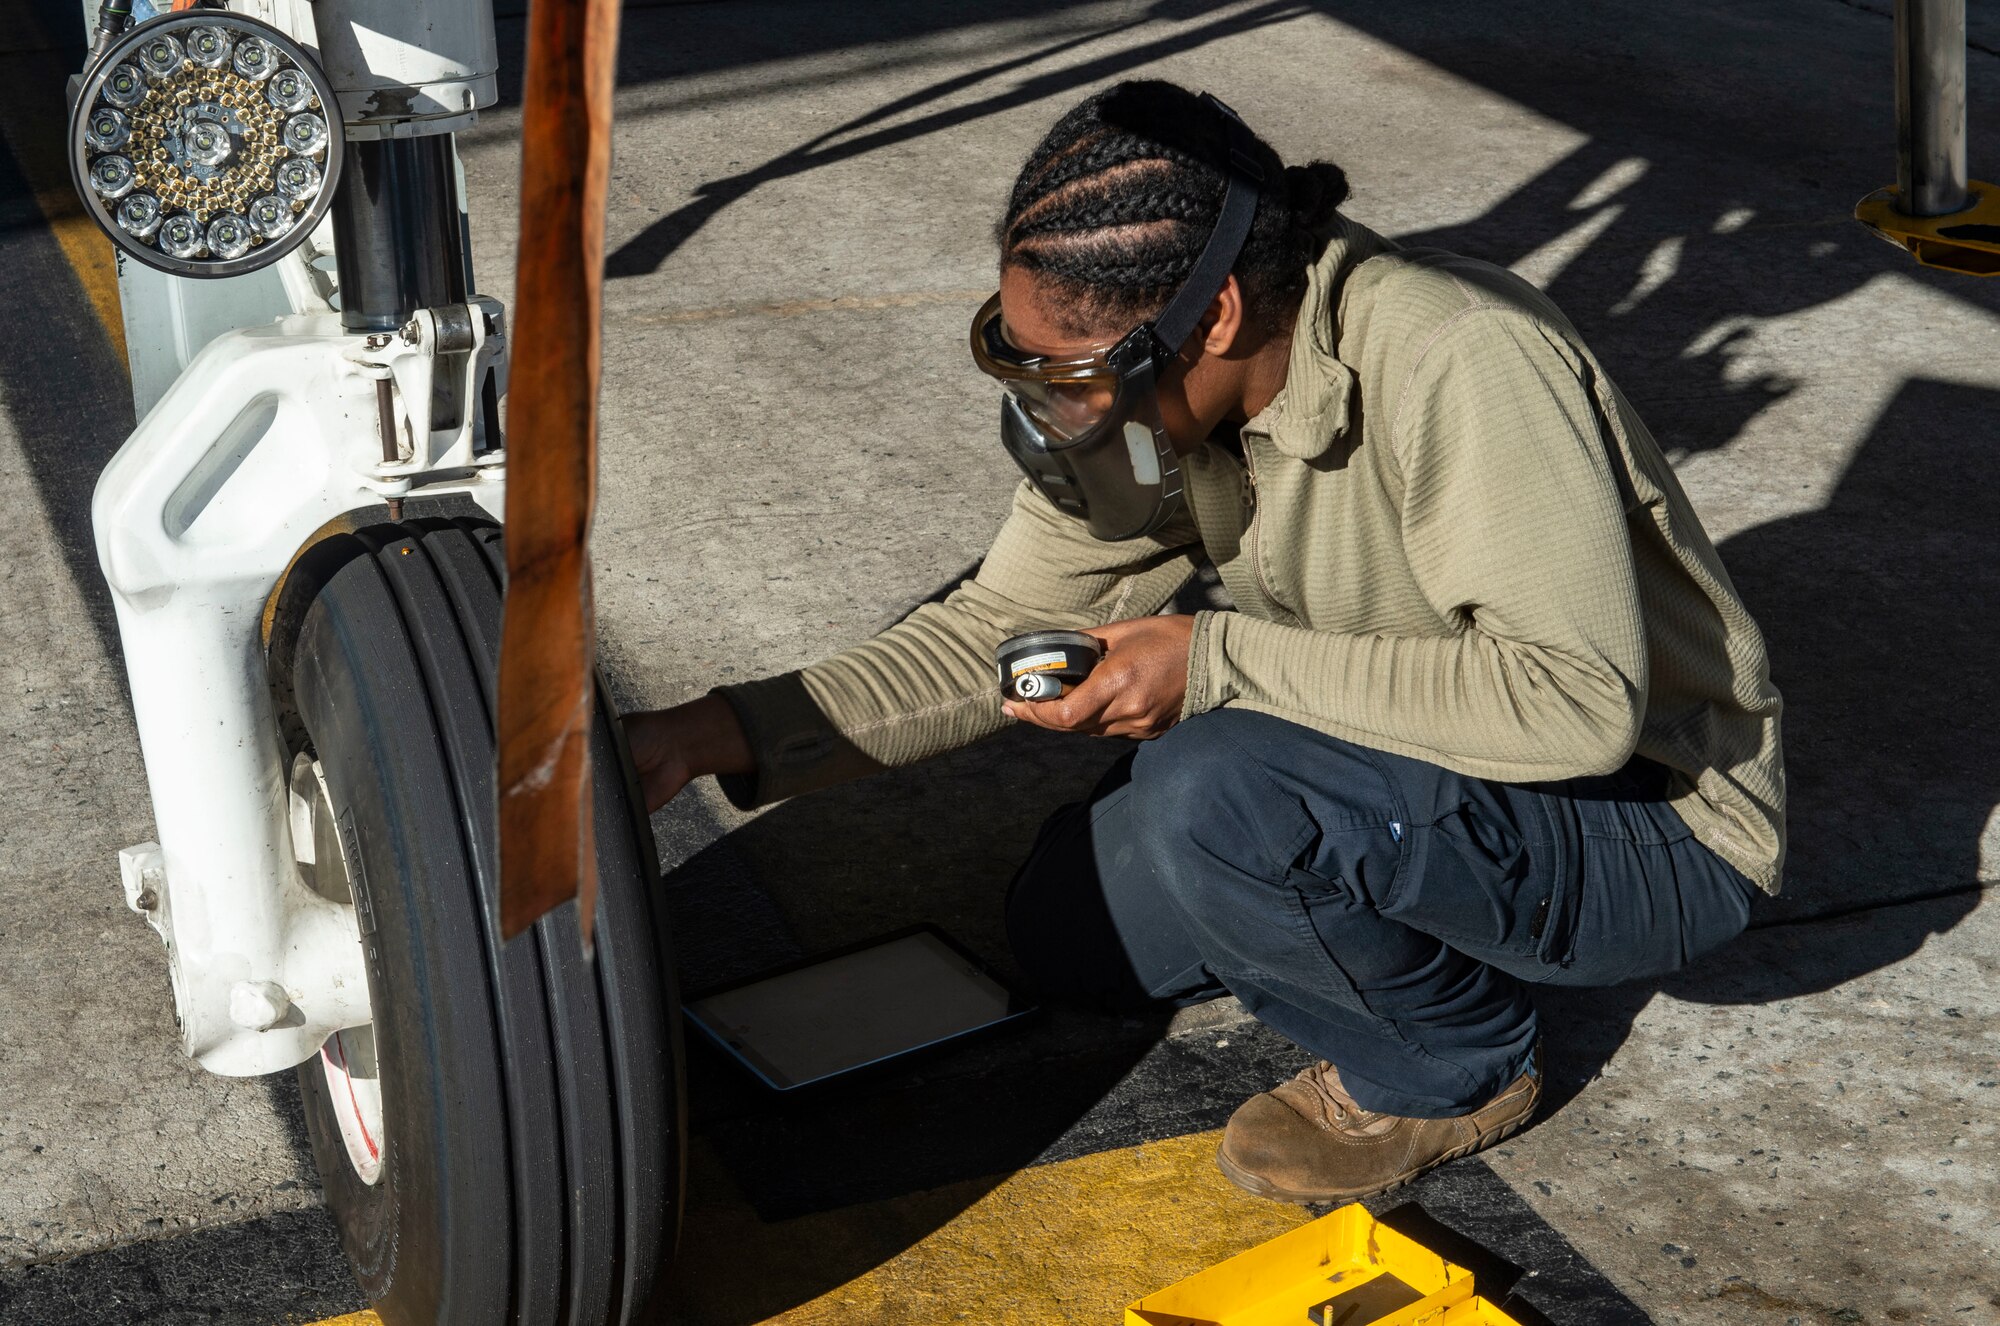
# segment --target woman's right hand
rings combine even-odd
[[[712,694],[666,710],[632,712],[621,719],[649,814],[670,802],[693,778],[707,774],[749,773],[755,768],[747,737],[732,707],[721,696]]]

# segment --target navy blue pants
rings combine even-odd
[[[1482,1105],[1526,1069],[1538,1031],[1528,983],[1603,986],[1669,973],[1742,932],[1756,887],[1697,841],[1665,799],[1665,770],[1639,759],[1612,776],[1519,786],[1465,777],[1422,761],[1371,750],[1262,713],[1224,709],[1190,718],[1117,763],[1086,802],[1065,807],[1049,819],[1008,895],[1008,926],[1016,958],[1042,997],[1128,1011],[1196,1002],[1229,991],[1261,1020],[1333,1065],[1363,1108],[1412,1117],[1451,1117]]]

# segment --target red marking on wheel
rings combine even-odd
[[[353,1120],[372,1159],[380,1159],[379,1147],[368,1130],[361,1105],[354,1091],[352,1078],[348,1070],[344,1047],[341,1042],[341,1033],[337,1032],[322,1046],[322,1055],[326,1055],[326,1046],[334,1046],[339,1054],[338,1067],[352,1111]]]

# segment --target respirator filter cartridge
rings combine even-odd
[[[996,650],[996,663],[1002,696],[1009,700],[1036,701],[1061,697],[1083,681],[1100,661],[1104,650],[1096,638],[1081,632],[1054,630],[1028,633],[1007,639]]]

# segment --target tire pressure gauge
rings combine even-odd
[[[1084,680],[1102,657],[1102,645],[1093,637],[1080,632],[1058,630],[1035,632],[1016,636],[1000,644],[995,656],[1002,695],[1012,700],[1033,701],[1059,698]]]

